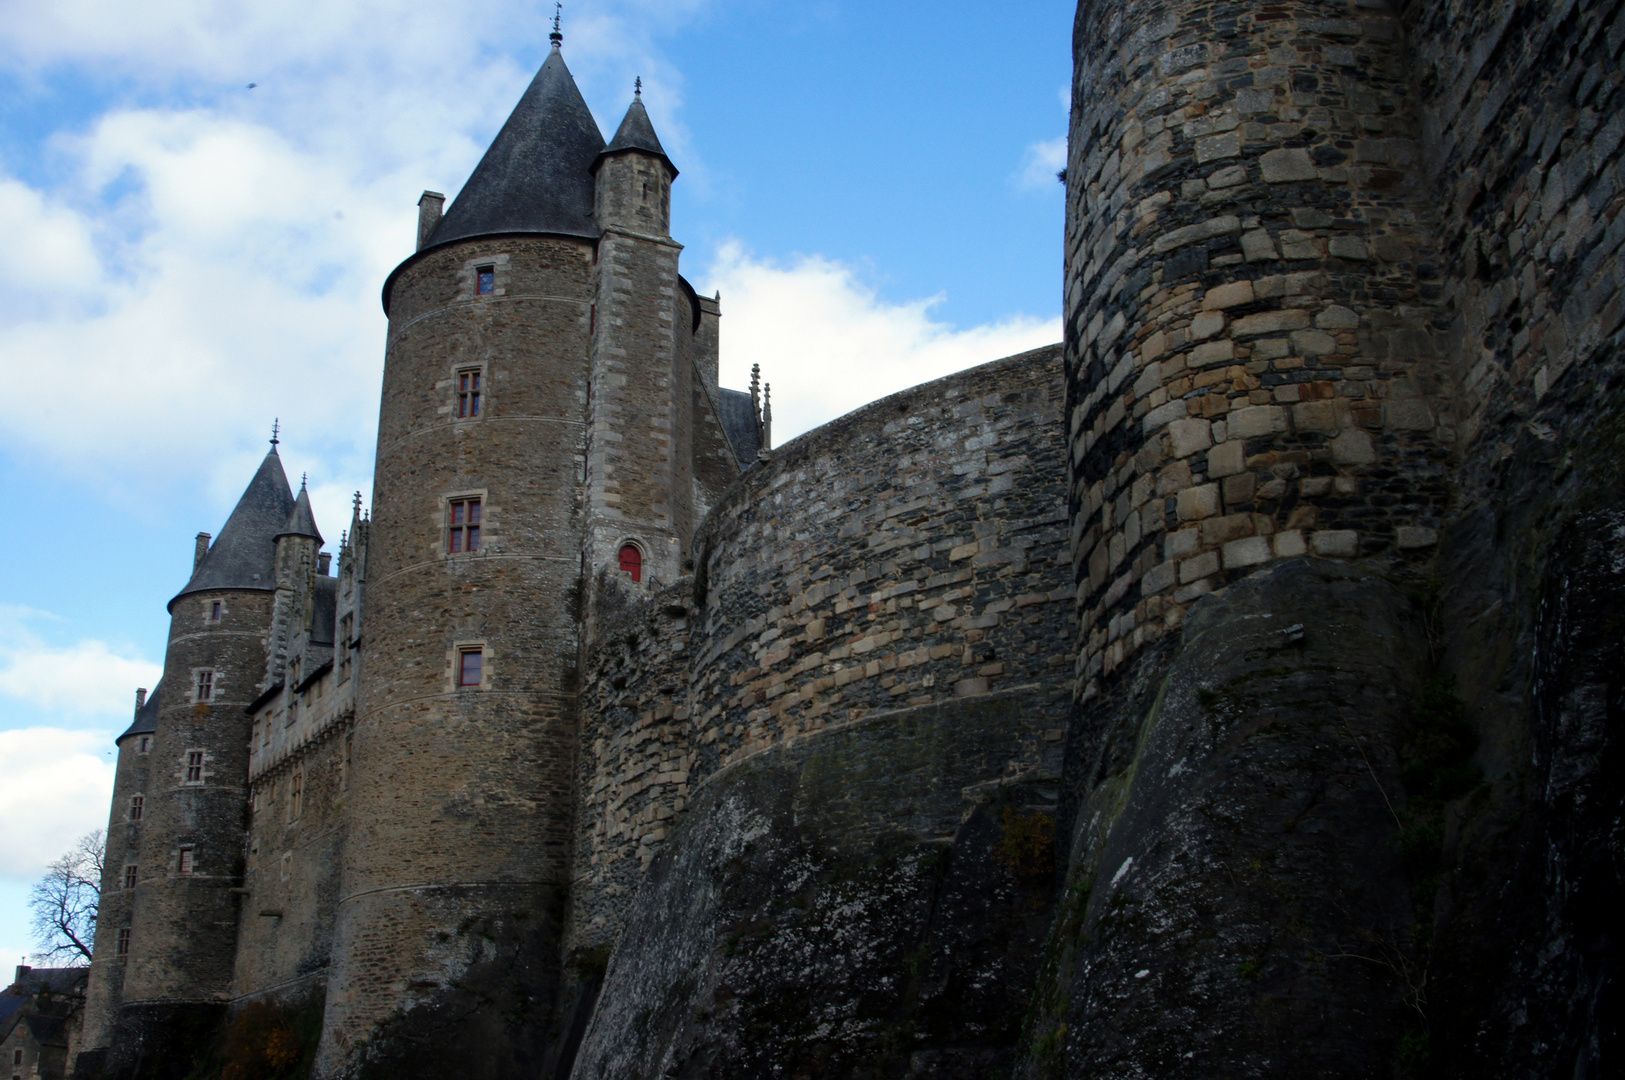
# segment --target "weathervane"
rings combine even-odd
[[[562,0],[558,0],[555,4],[555,15],[553,21],[553,27],[550,38],[554,48],[558,48],[562,41],[562,34],[560,28],[560,24],[562,9]]]
[[[641,97],[641,76],[638,76],[635,80],[635,97]]]
[[[279,442],[279,419],[274,419],[273,426],[273,433],[269,443],[274,447],[277,446]]]

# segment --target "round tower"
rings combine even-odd
[[[587,378],[594,248],[592,165],[605,143],[556,46],[458,197],[440,218],[440,196],[424,195],[419,250],[389,275],[382,297],[389,317],[367,575],[368,597],[350,790],[351,819],[318,1075],[375,1067],[390,1076],[529,1076],[542,1069],[557,984],[559,927],[568,881]]]
[[[98,1074],[107,1051],[122,993],[130,940],[134,877],[139,871],[139,856],[144,824],[157,713],[161,707],[163,688],[161,682],[150,692],[138,689],[132,725],[116,740],[117,758],[112,804],[107,829],[93,959],[86,991],[86,1000],[80,1046],[93,1056],[86,1061],[91,1075]],[[200,534],[198,557],[206,550],[208,534]]]
[[[124,1076],[143,1059],[184,1064],[201,1052],[198,1033],[213,1023],[229,998],[236,939],[244,820],[250,728],[246,708],[261,691],[274,597],[274,537],[284,526],[295,503],[274,444],[212,546],[196,560],[192,580],[169,604],[171,619],[160,698],[156,703],[136,857],[120,869],[135,885],[120,894],[129,901],[128,939],[121,998],[108,1063],[110,1073]]]

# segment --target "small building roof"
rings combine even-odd
[[[195,570],[190,581],[169,603],[169,610],[183,596],[198,592],[233,589],[273,591],[274,587],[274,541],[294,509],[295,501],[274,444],[213,544]]]
[[[598,155],[593,165],[594,171],[604,158],[624,151],[640,151],[659,157],[666,162],[674,178],[678,171],[664,150],[656,134],[640,96],[636,95],[612,141]]]
[[[131,726],[115,740],[115,744],[132,735],[155,732],[156,722],[161,707],[160,701],[163,685],[161,680],[154,687],[140,708],[136,712]]]
[[[725,388],[719,388],[716,400],[719,421],[742,468],[756,462],[761,445],[760,433],[756,418],[756,411],[749,393]]]
[[[559,234],[595,238],[599,233],[593,217],[595,187],[590,168],[604,146],[603,137],[556,46],[431,236],[427,247],[481,235],[521,232]]]

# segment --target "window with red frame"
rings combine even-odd
[[[182,846],[179,852],[178,872],[182,874],[189,874],[195,871],[195,849],[190,846]]]
[[[619,551],[619,567],[621,571],[629,574],[634,582],[641,582],[642,564],[642,557],[640,549],[634,544],[625,544]]]
[[[473,418],[480,416],[482,401],[482,372],[478,369],[471,369],[458,372],[458,385],[457,418]]]
[[[456,499],[450,502],[450,532],[448,550],[453,553],[478,551],[480,540],[481,500],[477,498]]]
[[[476,267],[477,295],[492,295],[494,291],[494,265]]]
[[[483,670],[483,651],[478,649],[470,649],[459,652],[458,685],[462,687],[477,687],[481,685]]]

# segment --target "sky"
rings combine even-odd
[[[355,491],[369,500],[385,325],[378,292],[387,273],[413,250],[417,199],[425,188],[454,196],[546,55],[552,6],[506,0],[459,6],[391,0],[0,0],[0,370],[13,405],[0,411],[0,483],[18,512],[0,540],[0,964],[35,952],[27,930],[27,887],[81,834],[106,825],[115,736],[129,723],[136,687],[152,687],[160,672],[169,600],[187,580],[195,533],[217,531],[264,454],[273,418],[281,422],[283,462],[292,477],[307,472],[319,527],[336,539]],[[772,388],[777,443],[892,391],[1059,339],[1063,190],[1071,5],[1055,0],[1006,5],[838,0],[574,0],[563,10],[564,56],[607,139],[620,122],[637,76],[659,137],[679,169],[671,217],[685,275],[702,294],[722,293],[722,383],[744,389],[754,362]]]

